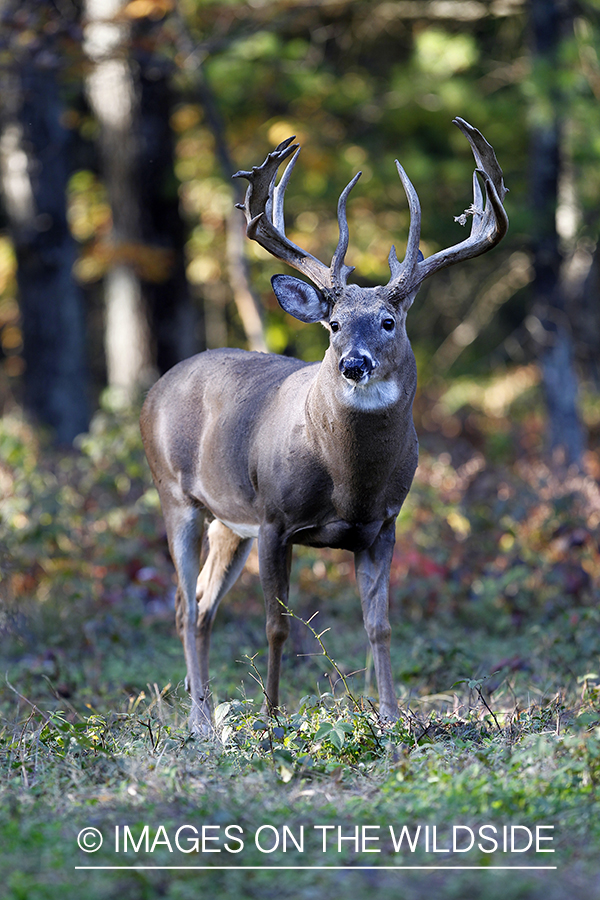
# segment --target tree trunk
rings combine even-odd
[[[581,290],[577,305],[577,316],[579,328],[578,345],[580,351],[579,355],[589,378],[593,381],[597,389],[600,389],[600,361],[599,357],[600,339],[600,240],[598,240],[591,260],[587,274],[581,286]]]
[[[245,251],[246,243],[244,219],[234,207],[235,202],[243,202],[245,191],[238,180],[232,183],[234,198],[231,213],[227,221],[227,259],[229,280],[234,300],[250,349],[256,351],[267,352],[267,346],[263,320],[263,309],[259,298],[251,286],[249,267]],[[224,122],[215,97],[202,66],[201,56],[197,51],[181,15],[175,14],[175,20],[178,24],[180,48],[186,59],[185,65],[189,75],[193,77],[197,93],[215,142],[215,148],[223,176],[230,182],[236,170],[227,143]],[[207,333],[211,331],[211,323],[222,319],[219,308],[207,312]],[[214,331],[222,330],[218,326]]]
[[[128,56],[129,26],[116,18],[126,4],[123,0],[86,0],[84,9],[87,22],[84,34],[84,50],[93,64],[86,85],[90,104],[100,126],[100,145],[104,180],[112,213],[112,265],[105,277],[105,346],[108,383],[120,400],[128,403],[153,380],[150,327],[136,260],[141,244],[141,227],[138,198],[139,128],[139,106]]]
[[[67,223],[66,200],[70,135],[60,122],[64,110],[57,80],[57,59],[51,54],[30,55],[26,53],[3,79],[2,135],[0,139],[0,175],[5,205],[17,257],[17,272],[24,347],[24,403],[27,410],[43,423],[52,427],[57,441],[62,444],[71,443],[76,435],[87,430],[89,422],[88,387],[85,346],[85,321],[82,292],[71,274],[77,251]]]
[[[545,100],[534,112],[535,117],[531,145],[533,228],[534,308],[543,327],[544,340],[539,352],[549,421],[549,450],[553,461],[567,465],[580,463],[584,448],[584,434],[577,410],[577,378],[574,368],[571,330],[566,313],[566,300],[561,279],[562,260],[556,223],[556,216],[561,159],[560,152],[562,131],[561,98],[556,77],[559,43],[570,23],[568,13],[560,0],[530,0],[531,35],[534,66],[537,70],[538,87]]]
[[[172,94],[169,80],[170,70],[152,54],[136,52],[139,73],[140,103],[140,123],[139,196],[142,239],[155,260],[160,262],[154,274],[147,267],[143,276],[143,290],[149,308],[157,369],[162,374],[183,359],[204,348],[199,333],[198,315],[192,304],[185,269],[185,229],[180,215],[178,185],[175,181],[173,139],[170,124]],[[152,22],[139,28],[152,28]]]
[[[234,206],[227,222],[227,258],[229,279],[235,302],[247,339],[249,348],[254,351],[267,352],[267,347],[262,316],[262,307],[258,297],[251,287],[249,269],[245,251],[246,237],[244,220]],[[216,151],[224,177],[230,181],[236,170],[233,164],[226,139],[224,123],[212,91],[200,64],[196,71],[196,81],[198,92],[207,120],[215,141]],[[233,184],[235,202],[243,203],[245,191],[238,179]]]

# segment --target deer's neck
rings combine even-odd
[[[360,386],[353,389],[340,374],[333,354],[328,352],[308,393],[306,404],[307,436],[326,466],[334,482],[335,492],[344,508],[351,509],[354,517],[360,517],[362,508],[372,508],[374,496],[386,494],[388,484],[393,480],[409,448],[417,448],[412,417],[412,405],[416,383],[414,360],[389,378],[374,382],[361,390]]]

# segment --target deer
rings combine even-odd
[[[337,214],[340,239],[329,266],[292,242],[285,234],[284,195],[301,147],[291,137],[279,144],[260,165],[234,175],[249,182],[243,204],[248,237],[309,280],[285,274],[274,274],[271,285],[283,310],[303,323],[321,323],[329,332],[329,344],[321,362],[309,363],[281,355],[224,348],[207,350],[175,365],[151,387],[141,411],[140,425],[145,451],[160,501],[177,580],[176,625],[183,646],[191,705],[188,725],[193,736],[204,739],[213,734],[209,669],[210,636],[217,608],[242,571],[254,540],[258,540],[259,575],[265,601],[268,657],[264,707],[269,715],[278,709],[282,650],[289,632],[288,596],[293,545],[341,548],[352,552],[365,629],[371,649],[378,692],[380,722],[389,727],[400,717],[390,657],[389,585],[396,519],[413,481],[418,459],[418,444],[412,412],[417,380],[415,360],[406,329],[406,316],[423,281],[439,270],[484,253],[498,244],[508,230],[503,175],[492,147],[477,129],[458,117],[453,121],[469,141],[475,161],[472,205],[456,220],[464,224],[471,217],[470,236],[425,258],[420,250],[421,210],[418,194],[398,160],[395,165],[407,198],[410,217],[405,257],[400,263],[393,245],[388,258],[390,277],[386,285],[363,287],[347,281],[354,268],[344,262],[348,246],[347,199],[361,173],[356,174],[340,195]],[[206,526],[209,552],[200,571],[202,540]],[[280,165],[291,157],[277,184]]]

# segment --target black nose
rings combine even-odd
[[[340,359],[339,366],[340,371],[344,377],[357,382],[361,380],[364,375],[369,375],[373,369],[373,363],[371,359],[362,355],[358,356],[354,356],[348,355]]]

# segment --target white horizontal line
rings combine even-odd
[[[473,870],[479,871],[496,870],[556,870],[558,866],[416,866],[335,866],[331,865],[313,866],[247,866],[243,865],[235,866],[146,866],[140,865],[138,866],[76,866],[75,870],[209,870],[283,870],[347,870],[351,871],[362,870],[376,871],[381,870]]]

